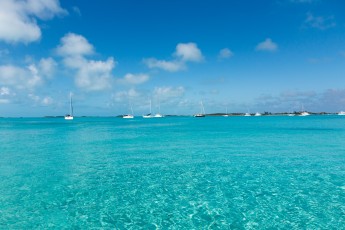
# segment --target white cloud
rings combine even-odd
[[[234,55],[232,51],[230,49],[226,48],[225,48],[221,50],[220,51],[218,57],[224,59],[232,57]]]
[[[39,75],[39,72],[37,68],[34,64],[32,64],[27,67],[29,70],[31,74],[31,77],[29,78],[28,79],[27,83],[26,83],[29,88],[35,88],[37,86],[42,84],[42,79]]]
[[[185,91],[184,87],[180,86],[178,87],[156,87],[153,92],[156,97],[163,98],[169,98],[182,97],[184,95]]]
[[[2,96],[6,96],[11,94],[11,92],[9,88],[7,87],[1,87],[0,90],[0,95]]]
[[[266,39],[266,40],[260,43],[256,46],[256,50],[259,51],[268,51],[273,52],[277,50],[278,49],[278,45],[275,43],[269,38]]]
[[[19,42],[28,43],[39,40],[41,37],[41,30],[37,23],[37,18],[42,20],[46,20],[51,19],[57,15],[62,15],[67,13],[67,11],[61,8],[60,5],[59,0],[25,0],[21,1],[7,0],[0,0],[0,39],[8,43],[17,43]]]
[[[61,44],[56,49],[57,53],[63,57],[63,62],[66,67],[76,70],[75,79],[76,86],[87,91],[98,91],[107,89],[111,88],[112,82],[112,71],[115,67],[116,63],[113,57],[109,57],[106,61],[91,60],[86,58],[85,55],[90,55],[94,53],[93,45],[89,43],[85,37],[71,33],[67,33],[61,40]]]
[[[41,74],[49,78],[51,78],[54,74],[57,64],[54,59],[50,58],[42,58],[39,62],[38,64]]]
[[[41,102],[42,104],[43,105],[47,105],[45,106],[53,104],[53,99],[51,97],[47,96],[43,98]]]
[[[200,50],[195,43],[179,43],[176,48],[176,50],[175,55],[180,58],[185,62],[189,61],[194,62],[199,62],[203,60],[204,59],[202,54]]]
[[[115,101],[120,102],[126,102],[137,99],[141,99],[142,97],[142,93],[132,88],[127,91],[120,91],[115,94],[112,96]]]
[[[9,86],[13,86],[19,89],[27,89],[32,90],[41,85],[45,82],[46,78],[52,78],[54,70],[56,63],[52,58],[43,58],[37,64],[33,63],[25,67],[16,66],[12,65],[4,65],[0,66],[0,81],[2,85]]]
[[[115,62],[113,58],[108,58],[108,60],[104,61],[84,60],[86,61],[78,70],[75,81],[77,86],[88,91],[98,91],[111,88],[111,82],[112,76],[111,72],[115,66]]]
[[[311,12],[307,13],[307,17],[304,23],[305,23],[306,26],[322,30],[325,30],[336,26],[336,24],[334,21],[334,17],[332,16],[325,18],[320,16],[316,17],[311,13],[309,13]]]
[[[29,93],[27,96],[30,100],[34,102],[34,105],[47,106],[52,105],[54,102],[54,100],[49,96],[42,97],[34,94],[33,93]]]
[[[57,53],[62,56],[81,56],[90,55],[94,53],[94,49],[92,45],[89,43],[85,37],[73,33],[69,33],[65,35],[65,36],[61,38],[60,44],[57,49]]]
[[[150,68],[157,68],[165,70],[171,72],[176,72],[182,70],[186,68],[185,63],[180,61],[174,60],[172,61],[158,60],[154,58],[150,58],[148,59],[144,59],[144,63]]]
[[[326,112],[337,112],[345,109],[345,89],[328,89],[320,92],[314,91],[300,91],[292,90],[283,92],[278,95],[264,95],[256,99],[256,107],[265,109],[272,112],[286,112],[301,111],[303,108],[308,111],[319,112],[325,111]]]
[[[176,49],[174,53],[173,52],[174,59],[170,61],[163,60],[159,60],[155,58],[150,58],[144,59],[144,63],[146,64],[148,68],[157,68],[165,70],[165,71],[174,72],[180,71],[186,69],[186,63],[189,62],[199,62],[203,60],[204,60],[204,58],[201,51],[197,46],[195,43],[179,43],[176,47]]]
[[[15,66],[9,65],[2,65],[4,66],[0,66],[0,80],[1,84],[8,86],[13,86],[17,88],[24,89],[22,88],[32,89],[39,85],[41,81],[37,74],[38,72],[35,66],[33,65],[28,66],[27,68],[23,68]]]
[[[124,76],[123,81],[128,84],[141,84],[149,80],[149,76],[146,74],[135,74],[137,75],[129,73]]]

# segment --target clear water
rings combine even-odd
[[[311,116],[306,117],[209,117],[203,118],[181,117],[156,119],[78,118],[72,121],[66,121],[61,118],[44,118],[0,119],[0,229],[44,229],[48,228],[65,229],[107,228],[118,229],[345,229],[345,116]]]

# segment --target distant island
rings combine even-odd
[[[256,113],[251,113],[247,114],[247,113],[236,112],[234,113],[213,113],[205,114],[205,116],[213,117],[222,116],[249,116],[247,115],[254,116],[258,116],[258,114]],[[297,112],[295,111],[290,113],[286,112],[275,112],[277,113],[267,112],[259,113],[259,116],[299,116],[303,113],[301,112]],[[310,116],[311,115],[339,115],[338,113],[332,112],[308,112]],[[124,116],[122,115],[115,115],[113,116],[78,116],[81,117],[112,117],[121,118]],[[169,115],[165,115],[165,117],[185,117],[194,116],[192,115],[171,115],[167,114]],[[47,115],[43,117],[46,118],[62,118],[65,117],[61,115],[55,116],[51,115]],[[136,117],[141,117],[141,115],[137,115]],[[0,118],[4,118],[5,117],[0,117]]]

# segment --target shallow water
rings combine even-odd
[[[336,116],[282,117],[263,117],[208,117],[204,118],[182,117],[171,117],[155,119],[85,118],[76,118],[72,121],[66,121],[61,118],[0,118],[0,228],[15,229],[75,228],[160,229],[345,229],[345,117]]]

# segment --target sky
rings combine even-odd
[[[341,0],[263,0],[259,1],[245,0],[145,0],[0,0],[0,117],[60,116],[69,112],[69,93],[73,94],[74,116],[113,116],[129,113],[131,106],[136,116],[148,113],[152,101],[152,112],[158,112],[159,108],[162,114],[190,115],[200,112],[200,101],[204,105],[206,113],[227,112],[288,112],[304,110],[315,112],[337,112],[345,109],[345,2]]]

